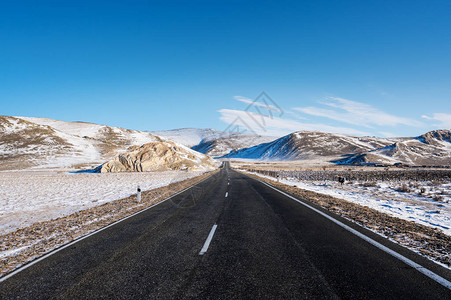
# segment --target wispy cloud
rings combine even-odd
[[[440,122],[435,125],[436,126],[438,126],[444,129],[451,129],[451,114],[443,113],[434,113],[431,118],[430,116],[424,115],[421,117],[424,119],[437,121]]]
[[[385,112],[368,104],[336,97],[328,97],[326,100],[318,102],[328,108],[316,107],[304,107],[294,108],[294,110],[310,115],[328,118],[337,121],[360,126],[371,128],[375,125],[380,126],[390,126],[403,125],[419,127],[424,125],[423,123],[413,119],[396,116]]]
[[[306,123],[288,119],[284,119],[276,117],[271,118],[251,112],[240,110],[220,109],[219,111],[221,115],[220,119],[230,125],[231,124],[238,125],[245,129],[251,133],[253,132],[260,135],[277,136],[282,136],[297,131],[318,131],[356,135],[368,135],[368,133],[351,128],[331,126],[323,124]],[[255,120],[259,120],[261,118],[265,118],[265,124],[264,128],[259,124],[255,124]]]
[[[270,110],[277,112],[280,112],[280,108],[278,108],[268,103],[262,103],[246,97],[240,96],[234,96],[234,99],[247,104],[251,104],[254,106],[260,107],[265,109]]]

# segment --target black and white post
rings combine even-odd
[[[141,202],[141,190],[138,184],[137,191],[137,202]]]

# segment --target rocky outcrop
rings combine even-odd
[[[177,170],[211,170],[215,168],[217,163],[208,156],[198,153],[188,148],[169,141],[163,142],[153,142],[145,144],[141,146],[131,146],[128,151],[115,157],[114,159],[102,165],[99,172],[143,172],[154,171]]]

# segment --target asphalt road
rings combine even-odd
[[[232,298],[287,299],[336,298],[349,299],[451,299],[451,291],[398,259],[379,249],[319,214],[256,180],[234,171],[225,166],[221,171],[187,191],[154,207],[78,242],[21,271],[0,284],[0,299],[94,299],[98,298],[111,299],[176,299],[195,298],[228,299]],[[448,280],[451,278],[449,271],[415,254],[345,220],[334,217]],[[198,255],[202,249],[207,251],[202,255]]]

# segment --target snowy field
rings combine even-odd
[[[136,193],[138,184],[143,191],[160,187],[200,175],[205,172],[199,171],[167,171],[165,172],[131,173],[113,173],[93,174],[81,173],[77,174],[57,172],[0,172],[0,234],[7,233],[32,224],[36,222],[48,220],[63,216],[111,201],[124,198]]]
[[[336,181],[327,180],[315,181],[301,180],[289,178],[281,178],[279,182],[290,185],[295,185],[299,188],[327,195],[372,208],[395,217],[414,222],[427,226],[440,229],[446,234],[451,236],[451,182],[446,182],[438,183],[427,181],[419,181],[412,185],[411,181],[399,182],[384,181],[369,184],[365,182],[353,181],[342,185]],[[274,177],[241,170],[261,177],[265,177],[274,180]]]

